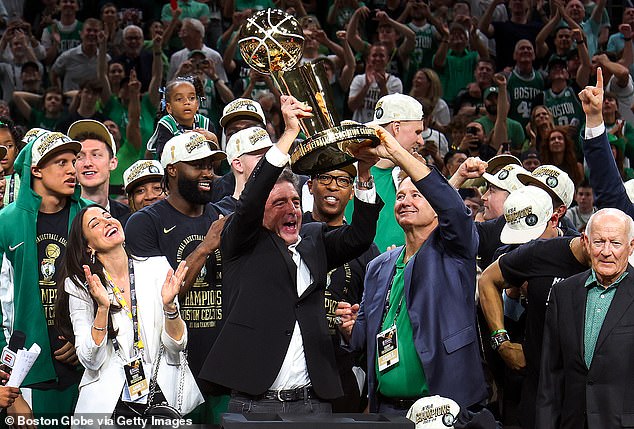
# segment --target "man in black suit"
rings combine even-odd
[[[596,429],[628,427],[634,424],[634,367],[630,352],[634,346],[634,268],[627,261],[634,249],[634,220],[618,209],[609,208],[600,210],[591,217],[582,239],[591,260],[592,269],[575,275],[553,286],[547,312],[537,404],[536,428]]]
[[[330,401],[343,394],[325,314],[324,295],[327,272],[362,254],[372,244],[379,212],[383,204],[376,195],[369,171],[370,161],[359,166],[359,179],[365,189],[357,185],[354,216],[351,224],[331,230],[324,223],[312,223],[301,228],[302,215],[296,178],[285,167],[289,159],[288,152],[299,131],[299,118],[311,116],[310,108],[293,98],[284,96],[281,100],[286,129],[277,144],[270,149],[254,170],[241,195],[234,214],[228,220],[222,233],[221,250],[223,256],[225,324],[200,373],[200,377],[232,389],[229,412],[286,412],[295,413],[330,412]],[[365,149],[366,155],[376,149]],[[367,157],[376,160],[375,154]]]

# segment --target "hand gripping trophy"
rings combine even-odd
[[[319,61],[296,67],[302,56],[304,39],[302,28],[294,17],[278,9],[266,9],[255,14],[242,26],[239,37],[239,47],[242,56],[249,66],[261,73],[271,75],[275,83],[282,93],[307,103],[312,107],[313,117],[300,120],[301,127],[306,139],[294,145],[291,151],[291,165],[294,173],[310,175],[329,171],[352,163],[356,160],[347,149],[352,145],[378,144],[379,140],[373,129],[351,121],[341,123],[333,104],[331,91],[323,64]]]

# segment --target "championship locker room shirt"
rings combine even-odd
[[[39,283],[41,303],[45,315],[51,351],[53,353],[67,342],[59,338],[60,334],[55,327],[55,302],[57,294],[57,283],[64,281],[60,277],[63,258],[66,252],[70,209],[70,204],[66,204],[62,210],[54,214],[38,213],[36,242],[38,251],[37,261],[39,276]],[[79,381],[81,374],[74,366],[62,363],[53,357],[53,363],[58,380],[49,382],[40,383],[28,387],[47,389],[54,388],[65,388]]]
[[[202,215],[194,218],[185,215],[171,206],[166,199],[138,211],[131,216],[125,227],[126,243],[132,255],[142,257],[165,256],[174,269],[202,242],[213,221],[217,220],[220,214],[227,215],[223,210],[212,204],[207,204]],[[206,263],[201,270],[185,299],[179,300],[181,316],[187,325],[188,333],[188,360],[193,374],[197,375],[210,349],[218,335],[223,324],[222,293],[222,273],[221,268],[222,260],[219,250],[208,256]]]

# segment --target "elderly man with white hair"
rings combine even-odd
[[[193,51],[201,51],[205,55],[207,59],[212,61],[218,78],[224,82],[228,80],[223,64],[222,56],[218,52],[204,44],[205,28],[199,20],[194,18],[184,18],[178,36],[182,41],[185,47],[171,56],[169,70],[167,78],[169,80],[173,79],[180,65],[189,58],[189,54]]]
[[[152,76],[152,71],[153,55],[151,51],[143,50],[143,45],[144,39],[143,30],[139,27],[135,25],[128,25],[123,30],[123,53],[119,56],[114,58],[114,61],[120,62],[124,65],[126,76],[129,76],[131,69],[136,70],[137,77],[141,84],[141,92],[147,92]]]
[[[634,220],[619,209],[608,208],[600,210],[590,218],[582,241],[591,261],[591,269],[571,277],[553,286],[550,296],[545,325],[540,381],[538,390],[536,428],[613,428],[630,426],[633,413],[634,386],[631,381],[634,376],[631,354],[634,344],[634,268],[627,262],[634,249]]]

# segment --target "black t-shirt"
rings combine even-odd
[[[538,381],[545,316],[550,291],[553,285],[573,275],[589,269],[575,258],[570,248],[570,242],[575,238],[566,236],[543,240],[534,240],[502,256],[499,260],[499,264],[503,277],[510,285],[519,287],[526,281],[528,282],[527,293],[526,326],[524,349],[527,365],[527,372],[530,379],[534,382]]]
[[[113,199],[109,199],[109,211],[112,216],[123,224],[123,221],[126,221],[130,214],[130,208],[126,205]]]
[[[220,214],[227,215],[226,211],[213,204],[207,204],[202,215],[198,217],[190,217],[179,212],[165,199],[135,212],[128,220],[125,228],[126,244],[132,255],[142,257],[165,256],[174,269],[201,243],[213,221],[217,220]],[[197,376],[208,353],[219,333],[223,322],[223,302],[221,265],[222,259],[218,249],[214,254],[210,255],[187,295],[185,299],[180,301],[181,316],[187,325],[188,333],[188,360],[193,374]]]
[[[493,261],[494,255],[497,249],[503,244],[500,240],[501,232],[505,224],[505,220],[503,216],[498,217],[498,218],[483,222],[476,222],[476,228],[479,236],[478,259],[478,264],[482,270],[486,269]]]
[[[335,344],[335,349],[338,366],[340,371],[350,370],[359,354],[353,354],[343,349],[340,345],[340,338],[337,332],[337,327],[335,323],[335,311],[339,301],[344,301],[352,304],[361,303],[364,289],[364,279],[367,265],[373,259],[380,254],[378,247],[373,243],[370,248],[360,256],[328,273],[325,294],[325,301],[326,317],[328,321],[328,328]],[[312,212],[307,212],[303,214],[302,224],[316,222],[312,217]],[[339,227],[327,227],[331,230]]]
[[[38,264],[40,297],[47,324],[52,358],[58,380],[54,382],[45,382],[30,386],[41,389],[61,389],[71,386],[79,381],[80,375],[74,366],[62,363],[54,358],[53,353],[67,342],[58,338],[60,334],[54,325],[55,319],[55,301],[57,294],[57,284],[64,281],[59,276],[67,244],[68,230],[70,211],[70,204],[66,204],[65,208],[54,214],[39,213],[37,221],[37,233],[36,240],[38,252],[37,262]]]
[[[212,202],[216,202],[219,201],[225,197],[233,195],[235,188],[236,181],[233,172],[229,171],[229,172],[214,180],[213,184],[212,193]]]

